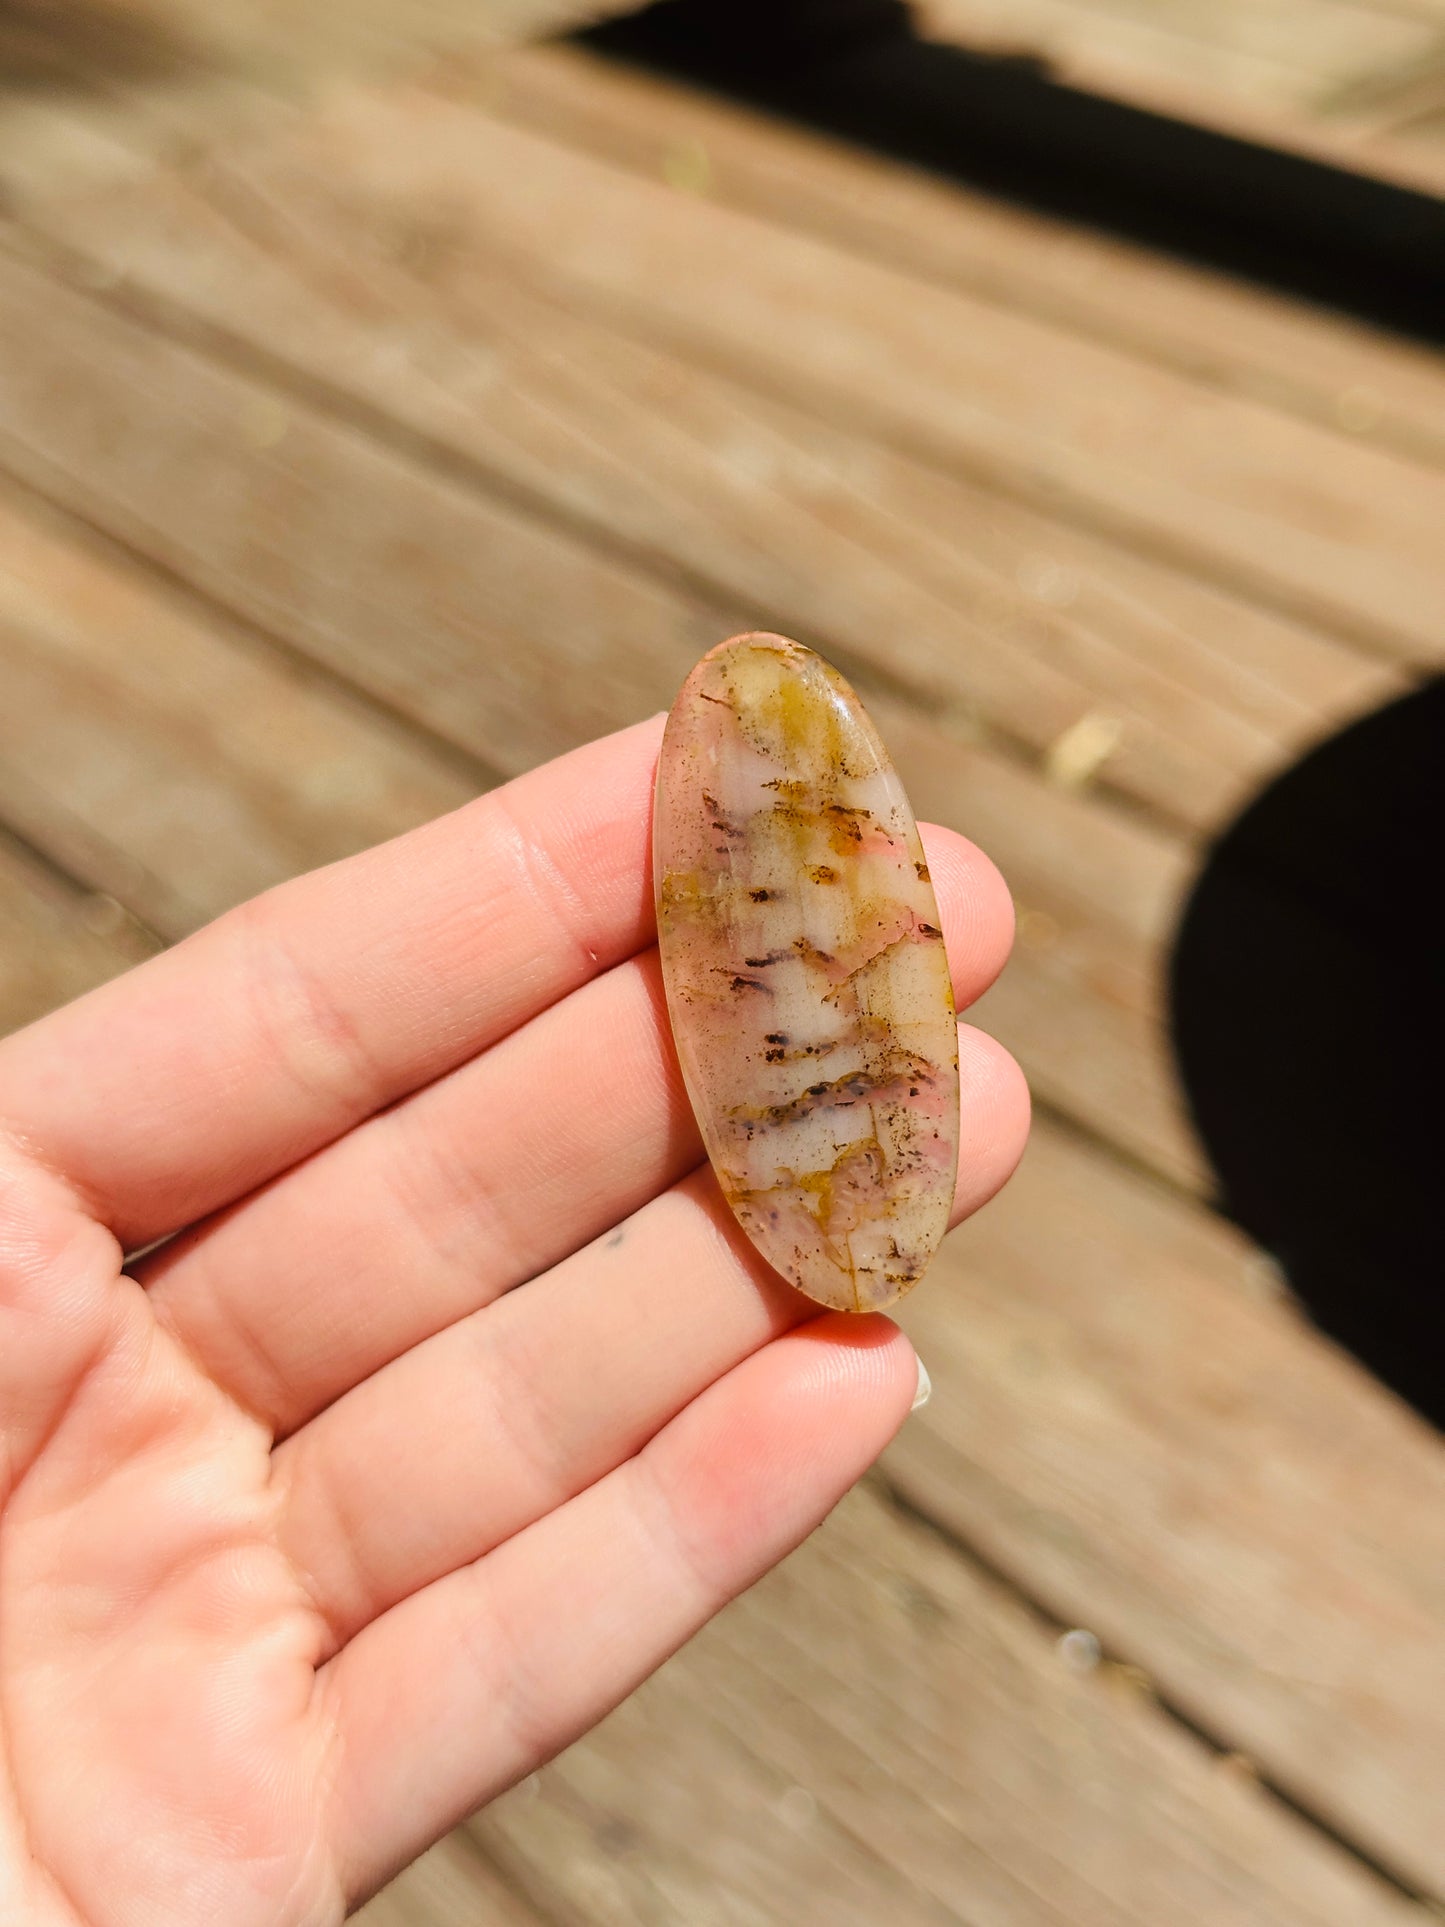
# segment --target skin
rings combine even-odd
[[[819,1313],[756,1258],[715,1191],[675,1070],[653,948],[648,827],[660,718],[572,754],[405,838],[267,893],[150,963],[0,1045],[0,1918],[43,1927],[313,1927],[337,1921],[446,1830],[583,1733],[719,1609],[812,1531],[904,1421],[917,1383],[912,1349],[885,1317]],[[1013,928],[1009,896],[988,859],[953,833],[924,828],[960,1008],[978,996],[1004,962]],[[960,1219],[1000,1188],[1024,1147],[1028,1096],[1007,1054],[963,1025]]]

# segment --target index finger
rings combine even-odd
[[[649,856],[651,792],[663,719],[656,717],[558,758],[455,812],[370,851],[289,882],[230,912],[166,953],[0,1043],[0,1128],[67,1181],[128,1249],[145,1244],[239,1197],[391,1102],[445,1073],[649,942],[653,933]]]

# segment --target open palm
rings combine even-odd
[[[912,1350],[886,1319],[821,1316],[755,1258],[718,1199],[675,1073],[652,944],[647,838],[657,721],[597,743],[401,840],[269,893],[137,971],[0,1045],[0,1919],[42,1927],[274,1927],[335,1922],[444,1830],[583,1732],[713,1613],[809,1532],[901,1424],[916,1388]],[[957,836],[925,832],[962,1006],[1002,965],[1012,924],[1008,896],[988,861]],[[1000,1187],[1022,1148],[1028,1101],[1007,1055],[965,1026],[960,1217]]]

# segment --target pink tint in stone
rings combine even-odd
[[[671,1023],[684,1078],[717,1179],[736,1217],[763,1257],[803,1292],[832,1308],[861,1312],[891,1305],[920,1278],[947,1228],[956,1175],[959,1123],[957,1027],[938,912],[914,818],[888,754],[854,690],[818,654],[776,635],[739,636],[711,651],[687,678],[668,719],[658,772],[653,838],[659,943]]]

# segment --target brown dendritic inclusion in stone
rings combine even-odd
[[[937,909],[913,815],[878,734],[848,683],[816,653],[780,637],[758,633],[720,644],[690,674],[668,719],[658,774],[653,840],[659,940],[669,1011],[684,1078],[717,1179],[738,1220],[770,1264],[816,1301],[851,1312],[887,1307],[919,1279],[947,1228],[959,1149],[957,1028]]]

